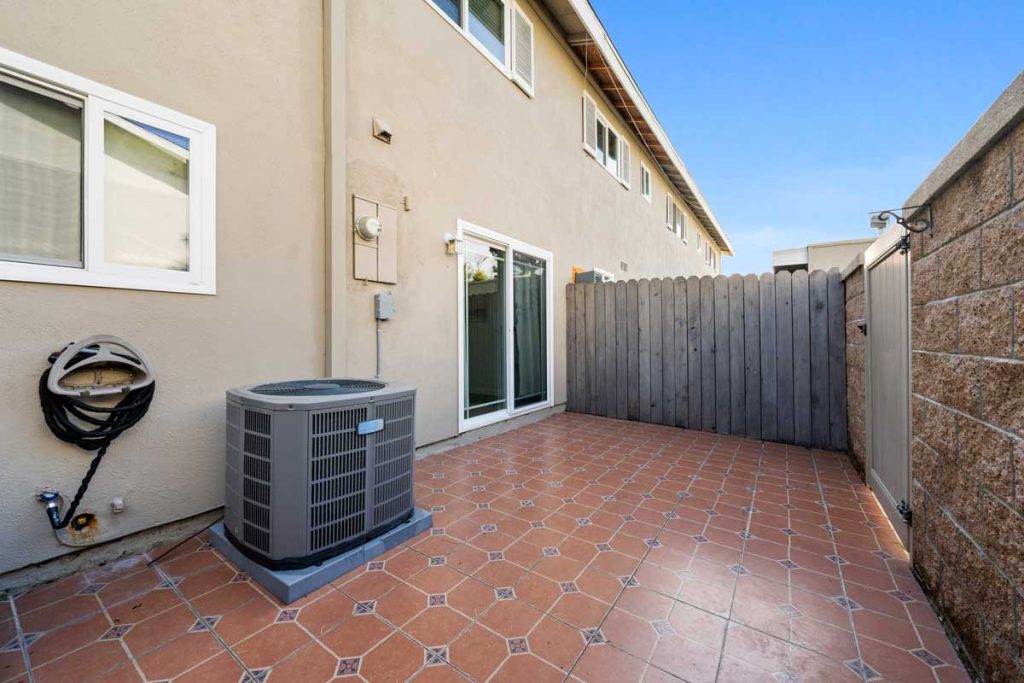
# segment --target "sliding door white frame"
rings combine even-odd
[[[466,309],[465,256],[460,249],[456,273],[458,286],[458,350],[459,432],[464,432],[553,406],[554,393],[553,280],[554,261],[552,253],[507,236],[460,219],[457,224],[457,239],[461,242],[467,239],[483,241],[505,252],[507,273],[504,291],[505,303],[504,339],[506,408],[471,418],[465,417],[468,398],[466,394]],[[516,252],[543,260],[545,265],[546,365],[546,400],[515,409],[514,350],[513,338],[514,314],[513,288],[511,284]]]

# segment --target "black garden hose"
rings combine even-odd
[[[67,527],[74,515],[111,442],[122,433],[136,424],[146,415],[155,392],[155,382],[129,392],[114,406],[106,407],[92,404],[75,397],[53,394],[48,390],[48,379],[51,371],[50,367],[41,374],[38,387],[40,402],[46,423],[54,435],[63,441],[73,444],[87,451],[97,451],[67,511],[62,519],[51,518],[51,523],[56,530]]]

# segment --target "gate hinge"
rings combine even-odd
[[[901,500],[896,510],[900,515],[903,520],[908,526],[912,526],[912,510],[909,504],[905,500]]]
[[[857,325],[858,330],[860,331],[862,335],[866,336],[867,335],[868,327],[866,322]]]

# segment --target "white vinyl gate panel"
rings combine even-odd
[[[904,544],[908,543],[908,528],[897,508],[904,501],[909,500],[910,393],[910,354],[908,257],[895,248],[867,267],[867,370],[868,416],[867,427],[868,453],[867,480]]]

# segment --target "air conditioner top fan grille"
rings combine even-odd
[[[250,389],[253,393],[265,395],[304,397],[340,395],[370,392],[385,389],[386,383],[365,380],[347,379],[317,379],[280,382],[259,385]]]

